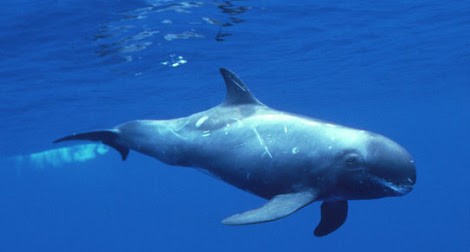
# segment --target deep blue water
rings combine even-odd
[[[217,1],[186,2],[170,1],[100,1],[96,0],[40,1],[19,1],[0,2],[0,137],[0,251],[288,251],[467,251],[470,247],[469,149],[470,135],[470,1]],[[336,232],[324,238],[313,237],[312,232],[319,220],[319,202],[315,203],[284,219],[271,223],[239,227],[222,226],[220,220],[234,213],[258,207],[263,200],[192,169],[168,166],[133,151],[124,163],[112,149],[103,156],[67,158],[58,154],[46,157],[54,149],[79,153],[73,145],[52,145],[52,140],[69,133],[110,127],[132,119],[153,118],[163,119],[183,116],[215,106],[223,100],[225,90],[218,67],[227,67],[236,72],[262,102],[275,108],[384,134],[402,144],[416,159],[418,179],[415,190],[404,197],[365,201],[351,201],[347,223]]]

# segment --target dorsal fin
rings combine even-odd
[[[227,91],[225,101],[221,104],[225,106],[230,106],[244,104],[254,104],[263,105],[257,98],[252,95],[250,91],[246,86],[234,73],[227,69],[221,67],[220,71],[225,81]]]

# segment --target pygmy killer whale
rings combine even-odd
[[[273,221],[291,214],[315,201],[321,201],[321,219],[313,234],[317,236],[324,236],[339,228],[346,220],[348,209],[348,200],[369,199],[404,195],[413,189],[416,179],[416,171],[413,159],[407,151],[399,145],[386,137],[366,131],[354,129],[306,117],[275,110],[261,103],[235,74],[223,67],[220,71],[225,81],[227,91],[225,100],[218,106],[186,117],[168,120],[138,120],[125,123],[111,129],[72,134],[53,141],[84,140],[101,142],[117,150],[124,161],[131,149],[157,159],[169,165],[200,168],[230,184],[268,200],[262,207],[225,218],[222,223],[228,225],[241,225]]]

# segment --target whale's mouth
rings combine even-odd
[[[405,183],[400,183],[400,184],[377,177],[374,177],[374,182],[378,184],[386,190],[389,190],[396,195],[404,195],[408,193],[413,190],[414,185],[414,181],[411,179],[409,177]]]

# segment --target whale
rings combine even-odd
[[[317,237],[328,235],[344,224],[348,214],[348,201],[374,199],[386,197],[402,196],[412,191],[416,182],[416,173],[415,162],[409,153],[397,143],[384,136],[364,130],[356,129],[324,121],[273,109],[259,101],[239,77],[226,68],[221,68],[220,72],[224,80],[226,88],[226,96],[222,103],[210,109],[184,117],[165,120],[138,120],[127,122],[112,128],[72,134],[55,140],[54,143],[75,140],[82,140],[100,142],[118,151],[123,161],[127,159],[130,150],[147,155],[171,166],[190,167],[200,169],[238,188],[268,200],[262,206],[229,216],[221,222],[227,225],[244,225],[274,221],[292,214],[313,202],[320,201],[320,219],[313,233]]]

